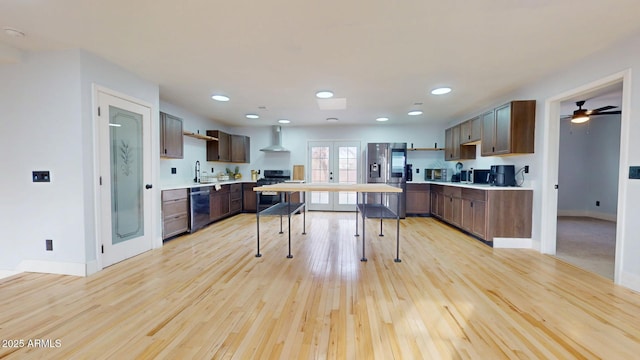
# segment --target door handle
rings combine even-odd
[[[153,187],[152,184],[146,184],[145,187],[147,189],[151,189]]]

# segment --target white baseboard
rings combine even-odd
[[[17,270],[21,272],[30,272],[45,273],[67,275],[84,276],[88,275],[85,263],[77,263],[59,262],[36,260],[24,260],[18,265]]]
[[[493,248],[511,248],[530,249],[534,246],[531,238],[504,238],[494,237],[493,242]]]
[[[18,274],[22,272],[16,271],[0,270],[0,279],[8,277]]]
[[[98,272],[102,269],[99,264],[97,260],[91,260],[93,261],[89,261],[86,265],[86,276],[88,276]]]
[[[584,217],[599,219],[613,222],[617,221],[617,216],[614,214],[605,213],[597,212],[582,210],[558,210],[557,215],[560,216]]]
[[[640,292],[640,276],[634,274],[622,272],[620,276],[619,286],[620,285],[629,288],[634,291],[639,292]]]

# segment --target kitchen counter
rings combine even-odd
[[[456,182],[434,181],[411,181],[406,184],[424,184],[441,185],[458,187],[465,188],[477,189],[482,190],[534,190],[530,187],[510,187],[492,186],[488,184],[469,184]]]
[[[220,181],[209,183],[199,183],[177,184],[166,184],[161,186],[161,190],[168,190],[188,188],[221,185],[233,184],[244,183],[256,183],[253,181],[242,179],[234,180]]]

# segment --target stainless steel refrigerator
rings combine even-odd
[[[399,196],[395,194],[388,194],[384,195],[374,194],[367,196],[367,203],[382,203],[395,212],[397,209],[397,201],[400,200],[400,217],[405,219],[406,213],[406,164],[407,148],[406,143],[369,143],[367,147],[367,162],[366,167],[367,179],[367,183],[383,183],[402,188],[403,192]]]

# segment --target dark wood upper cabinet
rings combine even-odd
[[[229,134],[219,130],[208,130],[206,135],[218,138],[218,141],[207,141],[207,161],[231,162],[238,163],[248,163],[250,159],[250,138],[247,136]]]
[[[160,112],[160,156],[166,158],[183,159],[183,121],[179,118],[163,112]]]
[[[461,123],[455,126],[445,130],[445,160],[475,159],[476,155],[476,149],[475,145],[461,145],[460,141],[461,135]]]
[[[250,163],[250,139],[248,136],[238,135],[230,135],[231,141],[231,162],[244,163]]]
[[[460,124],[461,129],[460,136],[460,144],[474,143],[481,140],[481,131],[482,127],[481,120],[480,116],[477,116]]]
[[[481,155],[486,156],[501,155],[523,153],[534,153],[535,115],[535,108],[536,104],[535,100],[526,100],[522,101],[513,101],[502,106],[496,108],[491,112],[483,114],[482,121]]]
[[[207,130],[206,134],[209,136],[214,137],[218,139],[218,141],[207,141],[207,161],[212,161],[231,162],[230,150],[231,152],[230,143],[230,135],[222,131],[218,130]]]

